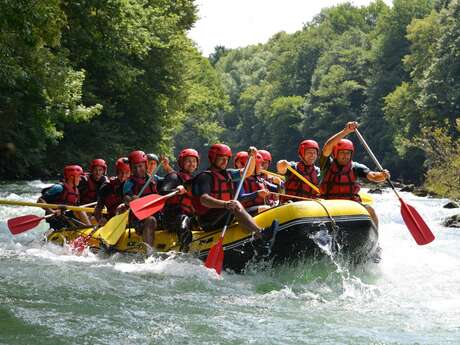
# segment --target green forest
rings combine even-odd
[[[359,121],[361,131],[378,157],[395,179],[423,185],[432,193],[459,198],[460,191],[460,0],[394,0],[391,7],[379,0],[362,7],[344,4],[324,9],[294,34],[279,32],[266,43],[235,49],[218,46],[207,59],[186,35],[198,19],[197,4],[191,0],[132,0],[128,1],[78,0],[0,0],[0,180],[55,177],[66,163],[78,163],[86,167],[91,158],[100,157],[111,163],[135,149],[167,154],[172,158],[183,147],[194,147],[206,156],[207,147],[214,142],[223,142],[231,146],[234,152],[252,145],[270,150],[275,159],[295,159],[299,140],[311,138],[322,144],[350,120]],[[375,168],[355,138],[351,137],[357,144],[356,160]]]

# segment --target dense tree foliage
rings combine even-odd
[[[226,142],[236,151],[252,145],[270,150],[276,159],[296,159],[297,144],[302,139],[313,138],[322,144],[349,120],[359,120],[363,133],[378,156],[395,177],[418,183],[426,181],[428,188],[457,196],[458,164],[458,123],[460,111],[460,0],[394,0],[391,7],[378,0],[366,6],[358,7],[347,3],[324,9],[300,31],[290,34],[279,32],[266,43],[235,49],[218,46],[208,59],[203,58],[186,34],[196,20],[196,8],[193,0],[74,1],[62,0],[45,0],[39,2],[0,0],[0,117],[0,176],[8,178],[46,175],[60,170],[63,164],[73,162],[84,164],[97,155],[111,161],[135,148],[172,155],[185,146],[192,146],[204,154],[209,144],[218,141]],[[356,159],[371,163],[364,151],[358,146]]]
[[[313,138],[322,144],[349,120],[359,120],[362,132],[377,155],[394,176],[407,181],[421,183],[426,175],[432,182],[433,150],[416,138],[428,138],[427,131],[434,134],[430,142],[455,144],[441,139],[443,134],[454,141],[458,134],[455,129],[455,121],[459,116],[458,81],[460,74],[459,44],[460,40],[458,1],[394,0],[391,8],[381,1],[375,1],[365,8],[344,4],[324,10],[300,31],[293,34],[279,33],[265,44],[233,50],[219,49],[212,57],[217,70],[221,73],[232,107],[225,115],[227,128],[232,129],[223,133],[224,139],[235,147],[243,148],[252,143],[270,149],[277,159],[285,158],[296,159],[296,146],[301,139]],[[358,148],[356,159],[372,164],[363,150]],[[443,168],[453,171],[452,165],[443,164]],[[445,156],[446,162],[454,158]]]

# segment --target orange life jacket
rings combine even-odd
[[[192,194],[189,190],[188,192],[182,195],[177,195],[168,199],[165,205],[172,207],[179,207],[182,213],[188,215],[194,215],[194,210],[192,202]],[[176,173],[181,181],[181,185],[188,181],[192,179],[192,176],[182,171]]]
[[[142,178],[131,176],[130,180],[133,184],[132,191],[134,195],[138,195],[142,188],[149,178],[148,174],[147,176],[146,176]],[[153,177],[149,184],[144,190],[140,197],[148,195],[157,193],[157,186],[155,181]]]
[[[108,178],[105,176],[101,177],[100,181],[97,182],[93,180],[93,179],[90,174],[85,174],[82,178],[86,183],[86,189],[83,189],[81,193],[80,198],[81,204],[86,204],[91,203],[97,201],[97,194],[98,190],[101,186],[103,183],[108,182]]]
[[[262,176],[258,175],[253,175],[245,179],[243,186],[244,190],[246,193],[250,193],[255,192],[262,189],[265,189],[265,185]],[[242,205],[246,208],[248,208],[254,206],[263,205],[267,204],[265,198],[263,198],[257,195],[255,199],[244,201],[243,200]]]
[[[325,176],[321,183],[320,190],[323,198],[328,199],[344,199],[357,201],[361,201],[359,196],[360,186],[357,182],[357,177],[353,170],[351,160],[346,166],[341,166],[334,160],[327,171]]]
[[[116,176],[115,178],[111,178],[108,184],[110,192],[102,201],[107,208],[109,216],[111,217],[115,216],[116,211],[117,207],[121,204],[123,200],[123,196],[122,191],[123,184]]]
[[[298,177],[291,173],[287,178],[285,185],[286,194],[303,197],[310,198],[317,198],[318,194],[308,185],[299,179]],[[309,181],[316,186],[320,185],[319,184],[317,167],[315,165],[307,166],[302,162],[298,162],[296,165],[295,170],[303,176]]]
[[[233,190],[233,182],[230,173],[227,171],[225,171],[225,175],[219,171],[213,170],[209,170],[201,173],[202,174],[210,174],[212,178],[212,183],[210,196],[217,199],[221,200],[226,201],[232,200],[234,191]],[[197,215],[204,215],[209,212],[210,208],[208,208],[201,204],[200,196],[193,196],[192,201]]]

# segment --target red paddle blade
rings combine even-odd
[[[90,236],[80,236],[70,242],[69,245],[70,249],[76,254],[81,254],[88,245],[90,238]]]
[[[141,198],[133,200],[129,205],[131,210],[138,219],[142,220],[148,217],[161,210],[164,206],[166,200],[160,195],[156,194],[152,194]]]
[[[222,240],[222,236],[217,243],[210,249],[208,256],[205,262],[205,267],[216,270],[217,274],[220,274],[222,270],[223,265],[224,255]]]
[[[401,211],[402,217],[405,223],[412,235],[418,245],[424,245],[432,242],[435,238],[433,234],[425,222],[416,210],[411,205],[407,204],[400,198],[401,206]]]
[[[34,215],[25,215],[27,216],[22,216],[10,219],[7,222],[8,227],[11,233],[14,235],[24,232],[33,228],[37,226],[45,217],[41,217]]]

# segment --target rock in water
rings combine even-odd
[[[443,224],[445,227],[460,228],[460,214],[456,215],[454,215],[450,217],[449,217],[443,221]]]
[[[382,189],[378,188],[373,188],[375,189],[370,189],[369,188],[368,193],[373,194],[381,194],[383,193]]]
[[[451,201],[449,202],[442,207],[444,208],[451,209],[455,208],[459,208],[460,207],[458,203]]]
[[[403,186],[400,191],[405,192],[413,192],[415,188],[416,187],[412,184],[404,186]]]

